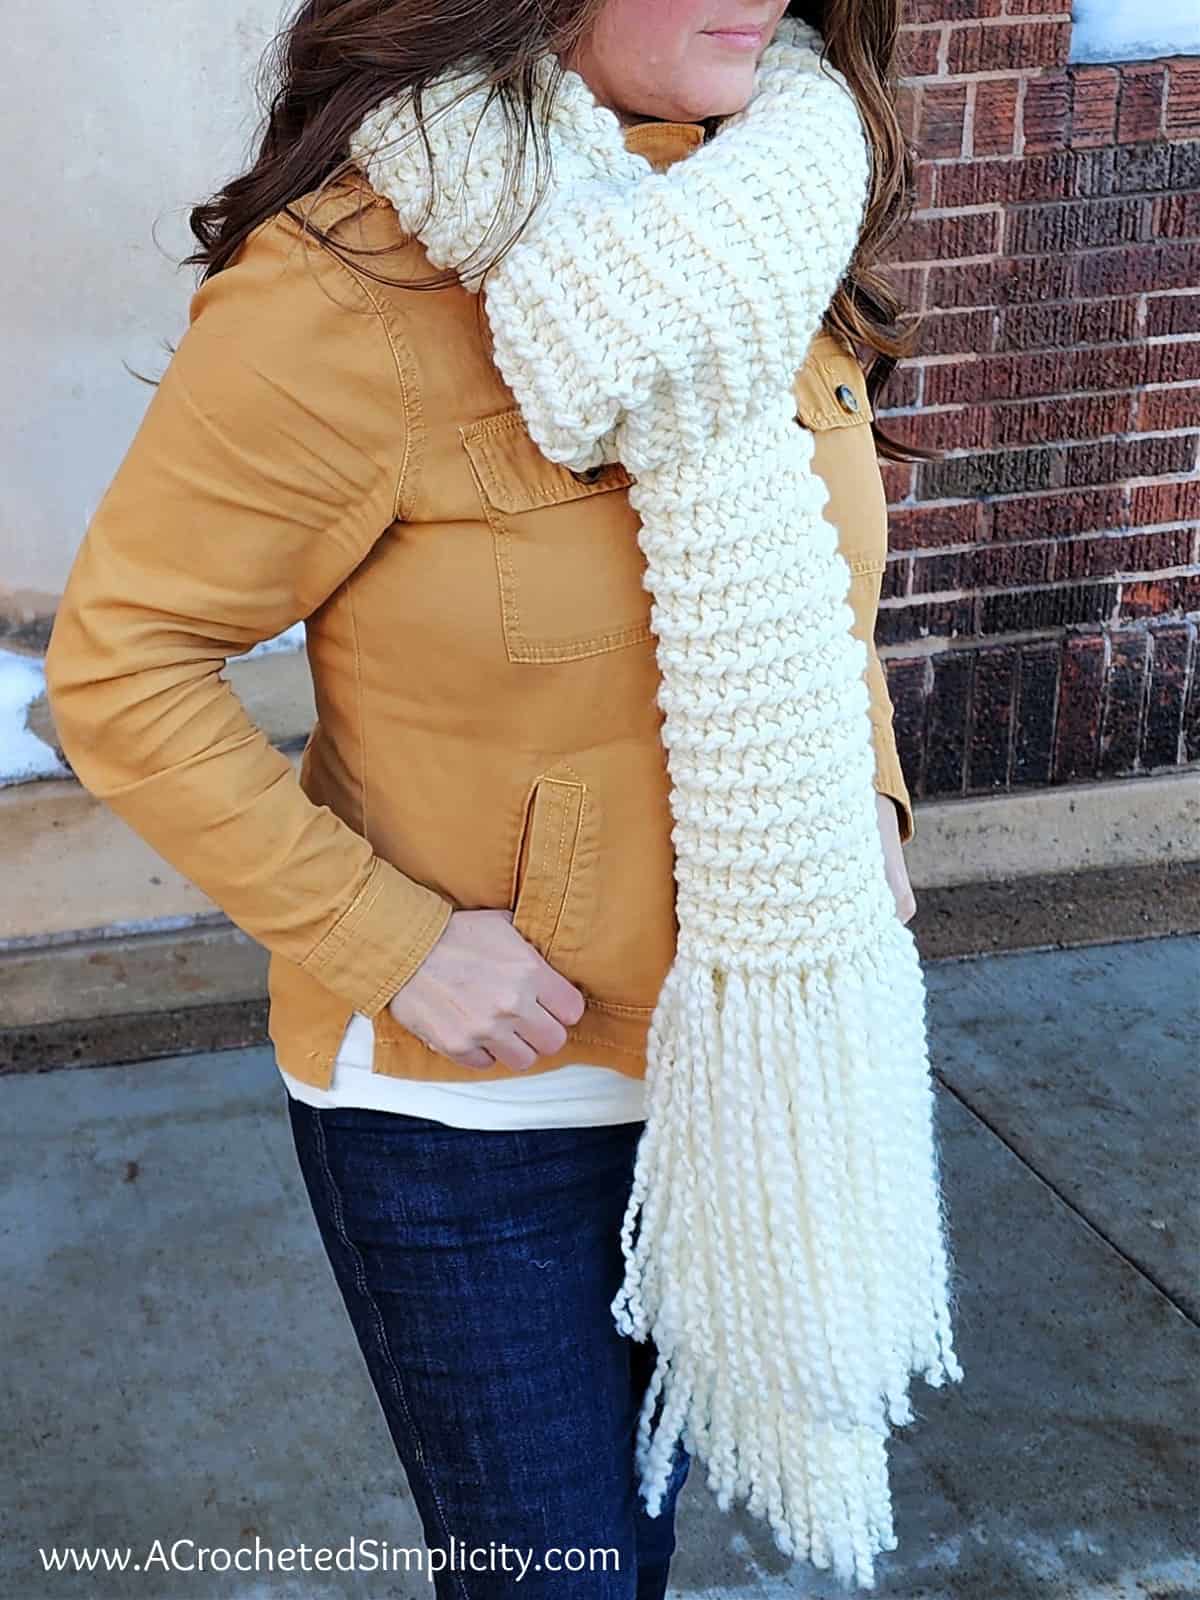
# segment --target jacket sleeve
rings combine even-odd
[[[252,721],[222,673],[226,661],[311,614],[346,579],[397,515],[407,450],[403,388],[389,329],[361,279],[279,216],[259,225],[234,260],[193,294],[186,330],[76,554],[45,659],[48,696],[63,752],[80,780],[254,939],[297,964],[371,1018],[413,973],[446,927],[453,905],[376,855],[365,837],[305,794],[293,765]]]
[[[894,713],[884,670],[873,640],[867,636],[868,662],[866,677],[870,698],[869,710],[876,766],[874,784],[877,792],[890,796],[896,802],[901,843],[907,843],[914,834],[914,818],[911,799],[899,758],[893,723]]]

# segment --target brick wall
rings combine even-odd
[[[1067,65],[1071,25],[1067,0],[911,0],[904,40],[903,117],[920,155],[917,215],[889,255],[899,291],[926,315],[917,358],[899,368],[883,397],[880,420],[893,435],[949,450],[941,463],[884,467],[891,508],[891,549],[877,634],[894,701],[903,761],[915,796],[943,797],[1146,772],[1200,759],[1200,59],[1184,57],[1114,66]]]

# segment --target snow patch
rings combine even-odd
[[[256,645],[250,650],[229,659],[244,660],[252,659],[271,653],[300,650],[305,647],[305,631],[303,622],[298,622],[281,633]]]
[[[1153,59],[1182,54],[1200,54],[1200,7],[1195,0],[1158,0],[1151,6],[1140,0],[1076,0],[1070,57],[1072,61],[1095,62]]]
[[[69,776],[69,770],[60,760],[52,748],[27,728],[28,707],[45,691],[45,676],[40,662],[0,649],[0,787],[37,778]]]
[[[45,672],[39,660],[0,649],[0,787],[41,778],[70,776],[70,770],[58,757],[54,749],[27,728],[28,708],[45,692]],[[230,660],[246,660],[269,654],[302,650],[305,645],[304,623],[300,622]]]

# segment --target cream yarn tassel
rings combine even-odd
[[[921,967],[911,934],[895,917],[876,820],[864,645],[850,633],[849,577],[812,463],[813,438],[795,423],[792,383],[859,238],[869,174],[869,150],[849,86],[819,60],[819,36],[787,18],[761,59],[752,102],[688,159],[659,174],[625,148],[619,121],[569,72],[551,103],[553,178],[532,224],[487,277],[485,300],[497,363],[543,453],[576,470],[619,459],[631,470],[657,646],[674,830],[679,944],[649,1029],[647,1116],[622,1236],[626,1273],[612,1310],[623,1333],[655,1341],[659,1357],[640,1420],[636,1463],[649,1511],[658,1513],[677,1438],[702,1460],[722,1507],[741,1501],[769,1522],[779,1548],[866,1588],[875,1585],[874,1554],[896,1548],[887,1477],[888,1428],[910,1421],[909,1374],[937,1385],[963,1376],[952,1347],[950,1277],[934,1134]],[[367,118],[350,151],[440,266],[456,265],[466,288],[529,200],[532,174],[508,171],[504,114],[482,85],[457,78],[430,86],[424,101],[435,183],[409,102],[400,96]]]
[[[658,573],[655,528],[673,524],[659,472],[644,475],[630,492],[640,511],[660,652],[670,663],[663,734],[672,779],[680,930],[676,959],[656,1005],[649,1042],[647,1118],[621,1238],[627,1274],[612,1308],[622,1332],[657,1343],[658,1363],[641,1412],[637,1461],[649,1512],[660,1509],[677,1437],[704,1463],[721,1507],[740,1501],[769,1522],[779,1549],[868,1588],[875,1585],[873,1554],[895,1548],[885,1447],[889,1426],[909,1422],[908,1374],[918,1370],[933,1387],[962,1377],[952,1344],[942,1207],[924,1026],[924,983],[913,939],[890,906],[875,815],[871,755],[845,705],[866,713],[865,660],[839,612],[844,587],[833,531],[796,544],[782,508],[824,504],[820,479],[799,473],[813,442],[787,415],[774,452],[761,440],[755,459],[757,490],[743,525],[728,527],[718,505],[689,504],[690,558],[708,577],[701,587]],[[813,609],[802,625],[791,611],[792,567],[802,563]],[[810,826],[817,774],[837,798],[820,831]],[[725,475],[717,445],[703,474],[688,474],[688,494]],[[740,743],[754,754],[749,771],[726,757]],[[749,706],[762,718],[751,745]]]

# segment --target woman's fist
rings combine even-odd
[[[418,969],[389,1002],[390,1015],[431,1048],[464,1066],[485,1069],[499,1063],[521,1071],[531,1067],[540,1056],[556,1053],[567,1041],[567,1027],[579,1022],[585,1008],[584,997],[576,987],[554,970],[512,925],[512,912],[498,909],[453,912],[444,931]]]

